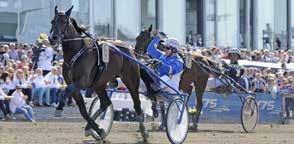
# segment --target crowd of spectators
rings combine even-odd
[[[66,84],[63,79],[61,66],[63,61],[61,51],[54,51],[50,45],[46,34],[41,34],[35,45],[22,43],[18,44],[14,43],[6,43],[0,44],[0,108],[4,115],[3,119],[14,118],[14,114],[23,114],[27,120],[34,122],[33,110],[32,107],[39,106],[51,106],[55,107],[58,105],[61,95],[63,95]],[[72,105],[72,100],[68,97],[68,105]]]

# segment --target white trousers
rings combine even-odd
[[[181,77],[182,72],[180,72],[176,74],[171,76],[172,77],[167,76],[167,75],[160,77],[160,79],[169,85],[174,89],[178,91],[179,91],[179,84]],[[175,91],[174,91],[165,84],[162,82],[160,82],[160,89],[163,89],[161,90],[166,91],[170,93],[175,93]],[[140,78],[140,82],[139,91],[142,92],[147,91],[146,87],[143,81]],[[118,82],[118,87],[124,87],[124,88],[126,87],[123,83],[120,78],[117,78]]]
[[[166,75],[165,75],[161,77],[159,78],[166,83],[174,89],[178,91],[179,91],[179,84],[181,77],[182,72],[180,72],[176,74],[171,76],[172,77],[170,77]],[[175,91],[174,91],[165,84],[162,82],[160,82],[160,86],[163,91],[166,91],[170,93],[175,93]]]

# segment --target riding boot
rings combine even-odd
[[[162,122],[160,126],[159,125],[159,130],[162,131],[164,131],[166,126],[166,117],[165,110],[165,106],[163,101],[161,101],[159,102],[161,113],[161,120]]]

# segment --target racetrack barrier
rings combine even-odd
[[[230,95],[226,96],[213,92],[206,92],[204,93],[203,102],[203,107],[200,122],[217,123],[240,123],[240,119],[242,102],[241,101],[239,97],[234,93]],[[259,123],[280,123],[283,121],[282,112],[282,99],[280,96],[272,97],[272,95],[268,93],[256,93],[256,97],[259,108]],[[190,99],[189,104],[190,108],[194,108],[196,103],[195,100],[195,93],[193,93]]]

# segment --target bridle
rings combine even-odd
[[[56,15],[54,21],[53,21],[55,25],[55,30],[56,30],[58,34],[57,35],[58,39],[57,37],[57,45],[59,45],[63,42],[68,42],[72,41],[83,40],[83,38],[72,38],[66,39],[65,36],[66,33],[70,24],[72,24],[71,18],[66,15],[63,13],[59,13],[57,14]],[[60,24],[58,26],[57,20],[61,17],[59,16],[64,16],[68,19],[67,20],[65,27],[63,31],[61,31]],[[54,32],[53,31],[53,28],[51,28],[50,33]]]
[[[69,27],[72,23],[72,22],[71,18],[66,15],[62,13],[58,13],[55,18],[53,22],[54,22],[55,26],[56,27],[54,27],[58,34],[57,37],[57,45],[59,45],[64,42],[68,42],[80,40],[84,40],[83,39],[82,37],[74,38],[65,38],[65,35]],[[73,55],[69,62],[65,62],[64,60],[64,64],[70,69],[72,68],[74,64],[80,56],[84,54],[87,50],[91,50],[90,49],[86,49],[82,47]],[[57,21],[60,17],[61,16],[66,16],[67,20],[65,27],[63,31],[61,31],[60,24],[58,25]],[[54,28],[51,28],[50,33],[52,33],[53,29]],[[83,32],[87,35],[90,35],[85,32]]]
[[[146,48],[142,48],[134,49],[133,51],[135,55],[141,57],[145,59],[149,58],[143,54],[145,54],[147,50],[147,45]],[[150,38],[147,43],[149,44],[152,40],[153,40],[154,36],[152,36],[151,32],[150,34]],[[144,32],[143,30],[141,33]]]

